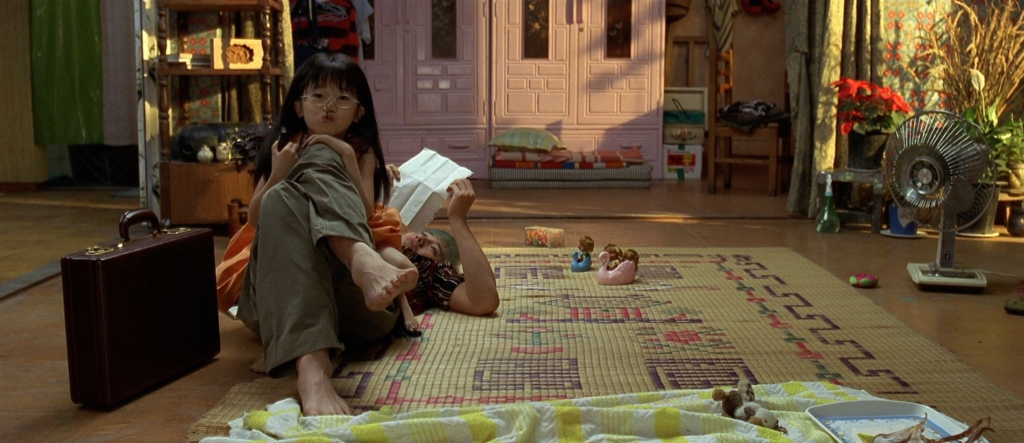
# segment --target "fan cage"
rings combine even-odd
[[[943,231],[956,231],[968,226],[980,217],[992,200],[992,194],[997,187],[986,178],[994,174],[985,174],[994,170],[995,165],[991,155],[991,150],[980,128],[971,122],[955,114],[943,111],[928,111],[906,120],[890,137],[887,143],[883,163],[883,179],[886,189],[897,206],[918,209],[918,226]],[[952,226],[942,223],[944,210],[954,212]]]

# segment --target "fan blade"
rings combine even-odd
[[[975,193],[974,188],[963,176],[953,177],[953,182],[950,188],[950,192],[942,204],[943,211],[957,214],[969,211],[975,203]]]

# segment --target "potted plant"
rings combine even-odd
[[[881,87],[869,81],[843,77],[831,84],[838,91],[837,118],[840,123],[841,133],[848,136],[849,156],[848,167],[852,169],[876,170],[881,168],[881,160],[885,144],[889,136],[904,121],[912,111],[910,107],[899,94],[888,87]]]
[[[1024,122],[1010,113],[1006,118],[1002,119],[1001,123],[993,129],[991,134],[986,134],[992,147],[998,171],[1000,182],[1005,178],[1006,184],[1003,190],[1009,194],[1016,195],[1024,194]]]
[[[266,123],[257,123],[240,129],[235,135],[231,137],[231,142],[233,150],[232,160],[235,164],[238,172],[249,168],[251,163],[254,163],[260,147],[271,131],[271,126]]]

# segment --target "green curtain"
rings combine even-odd
[[[35,142],[39,144],[103,144],[102,40],[100,14],[100,0],[32,0],[31,32],[33,109]]]

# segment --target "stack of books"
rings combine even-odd
[[[168,63],[172,65],[176,64],[183,65],[188,69],[192,69],[193,67],[200,68],[209,68],[211,65],[211,56],[207,54],[200,54],[181,53],[177,54],[171,54],[167,56]]]

